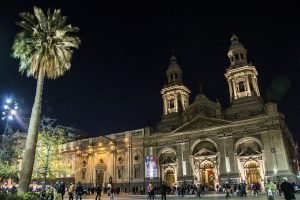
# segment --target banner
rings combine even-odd
[[[158,171],[157,166],[158,162],[157,161],[157,157],[153,155],[149,155],[145,156],[145,178],[151,179],[159,177],[158,176]]]

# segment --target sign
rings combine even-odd
[[[145,178],[151,179],[156,178],[158,177],[157,162],[158,164],[157,159],[158,158],[154,155],[148,155],[146,156],[145,157]]]

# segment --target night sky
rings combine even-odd
[[[44,89],[42,115],[58,119],[60,124],[80,129],[94,136],[103,134],[114,133],[141,128],[150,121],[153,125],[159,121],[162,114],[162,102],[160,91],[166,81],[165,73],[168,67],[170,55],[174,52],[183,71],[183,82],[192,91],[189,103],[193,103],[199,84],[203,82],[203,92],[213,101],[219,100],[224,108],[229,104],[229,95],[227,82],[224,76],[225,71],[229,64],[227,53],[230,43],[230,39],[233,33],[237,35],[248,51],[248,58],[256,67],[259,74],[258,82],[262,96],[266,101],[267,91],[271,90],[271,99],[277,102],[279,111],[285,114],[287,124],[296,139],[300,141],[299,130],[300,92],[300,13],[295,5],[270,4],[266,5],[259,4],[255,5],[240,2],[235,4],[229,1],[225,5],[204,3],[200,1],[187,1],[183,4],[178,4],[173,1],[160,1],[165,3],[150,3],[146,1],[135,3],[128,1],[114,1],[110,4],[103,4],[96,1],[44,1],[11,1],[1,2],[0,11],[0,98],[2,102],[7,97],[14,97],[19,103],[21,108],[20,113],[21,119],[29,118],[36,89],[36,81],[32,78],[28,78],[18,72],[19,61],[14,59],[10,56],[12,52],[11,48],[15,35],[21,30],[15,24],[19,19],[19,11],[31,11],[34,5],[47,9],[61,8],[69,23],[80,28],[79,36],[82,41],[79,50],[75,50],[73,57],[71,70],[59,79],[46,81]],[[15,122],[14,127],[22,127],[20,123]]]

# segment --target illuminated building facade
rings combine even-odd
[[[299,156],[297,147],[285,123],[283,114],[277,111],[277,105],[273,103],[264,103],[260,95],[257,70],[247,59],[247,50],[239,41],[237,36],[233,35],[228,53],[230,64],[225,73],[228,84],[230,97],[230,107],[223,108],[218,101],[214,102],[209,99],[202,93],[201,88],[193,103],[189,103],[190,90],[182,83],[183,74],[175,56],[171,57],[170,64],[167,70],[167,83],[161,91],[163,106],[163,115],[161,120],[154,129],[147,127],[142,129],[81,140],[65,144],[62,149],[67,161],[72,163],[75,180],[85,184],[95,185],[99,184],[106,185],[111,177],[114,186],[128,189],[137,186],[144,186],[147,182],[158,183],[163,180],[170,186],[185,184],[206,184],[211,191],[217,185],[229,180],[233,183],[244,181],[249,185],[257,182],[263,185],[267,177],[278,180],[285,176],[295,180],[295,175],[299,170],[298,160]]]

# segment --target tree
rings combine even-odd
[[[38,137],[37,149],[35,157],[34,168],[32,176],[34,178],[41,179],[42,177],[44,181],[43,184],[44,190],[47,178],[54,179],[62,175],[66,175],[72,173],[71,166],[66,166],[62,156],[59,152],[59,146],[69,141],[73,140],[73,138],[68,137],[66,133],[61,129],[57,126],[53,127],[52,125],[55,121],[49,123],[49,119],[46,119],[48,126],[43,126],[42,124],[42,129]]]
[[[6,134],[1,135],[0,139],[0,182],[7,179],[17,177],[17,170],[18,156],[20,152],[18,150],[15,143],[15,133],[9,128]]]
[[[17,23],[23,30],[16,35],[13,45],[13,57],[20,59],[19,70],[22,74],[26,73],[28,77],[33,76],[37,81],[36,92],[30,120],[27,139],[22,165],[18,190],[18,195],[20,196],[25,192],[27,192],[31,179],[37,142],[41,110],[41,107],[44,78],[55,79],[63,75],[71,66],[71,58],[73,53],[73,49],[77,49],[79,47],[80,41],[79,37],[74,36],[73,33],[78,32],[79,28],[66,24],[67,16],[62,16],[61,9],[56,9],[52,12],[48,9],[46,16],[41,8],[35,7],[33,9],[34,13],[24,12],[20,13],[21,21]]]

